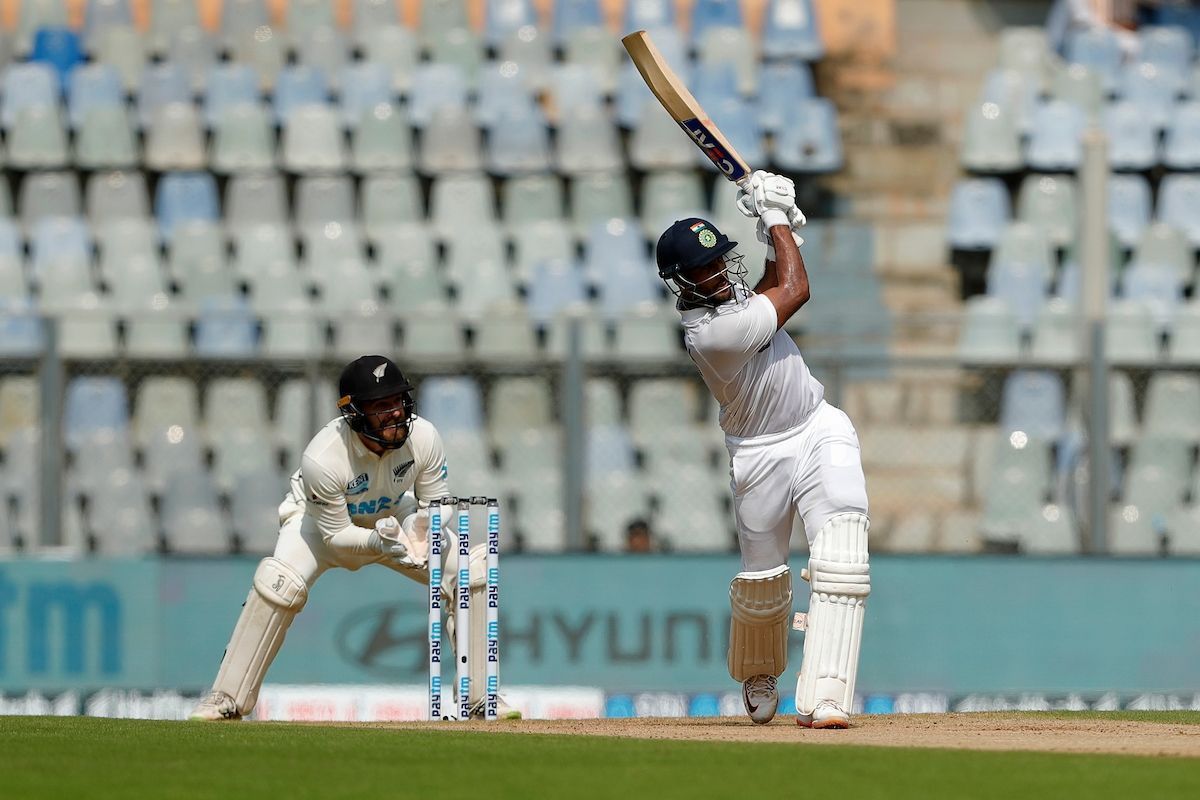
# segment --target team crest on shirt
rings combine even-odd
[[[369,478],[368,473],[359,473],[352,481],[347,484],[345,492],[347,496],[361,494],[369,490]]]
[[[410,460],[397,466],[392,471],[393,477],[396,482],[402,481],[404,477],[414,464],[414,460]]]

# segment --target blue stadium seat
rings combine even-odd
[[[769,58],[789,58],[816,61],[823,57],[825,51],[814,6],[811,0],[771,0],[766,11],[762,36],[763,54]]]
[[[658,29],[675,28],[676,22],[674,3],[670,0],[631,0],[625,3],[624,25],[623,30],[628,31],[645,30],[650,31],[657,43]]]
[[[329,88],[324,72],[313,66],[295,65],[286,68],[277,76],[273,99],[276,120],[281,124],[285,122],[293,110],[302,106],[313,105],[323,105],[328,102]]]
[[[68,85],[69,115],[71,126],[77,129],[82,123],[90,109],[117,106],[124,107],[125,101],[124,91],[119,74],[111,66],[97,63],[79,67],[72,72]]]
[[[1133,103],[1141,112],[1146,121],[1158,129],[1163,129],[1168,124],[1179,89],[1179,81],[1176,76],[1168,74],[1168,67],[1145,62],[1129,64],[1122,70],[1118,94],[1123,100]]]
[[[555,0],[553,13],[552,30],[554,41],[561,46],[566,42],[571,32],[579,28],[596,27],[603,27],[605,23],[599,0]]]
[[[1056,171],[1074,171],[1082,159],[1082,134],[1085,123],[1084,113],[1079,107],[1060,100],[1052,100],[1038,106],[1034,111],[1032,119],[1032,130],[1026,154],[1026,164],[1034,170],[1051,172]]]
[[[220,217],[216,183],[212,175],[205,173],[168,173],[159,180],[156,190],[155,211],[163,237],[169,240],[175,228],[180,224],[191,220],[218,221]]]
[[[1106,106],[1103,116],[1104,129],[1109,138],[1108,155],[1110,167],[1115,170],[1149,170],[1159,162],[1158,136],[1155,128],[1146,124],[1140,107],[1130,101],[1119,101]]]
[[[1168,174],[1159,186],[1158,201],[1158,218],[1184,234],[1193,248],[1200,248],[1200,176],[1193,174]]]
[[[1024,432],[1030,439],[1045,441],[1055,441],[1065,432],[1066,420],[1065,389],[1062,378],[1054,372],[1021,370],[1011,373],[1005,380],[1001,402],[1000,417],[1000,428],[1003,433],[1008,434],[1018,431]]]
[[[948,241],[951,247],[964,250],[989,250],[994,247],[1002,232],[1011,220],[1011,206],[1007,190],[999,178],[968,178],[959,181],[952,192],[948,218]]]
[[[35,32],[30,58],[32,62],[46,64],[55,70],[61,87],[65,88],[71,72],[84,61],[83,49],[78,35],[68,28],[60,27],[44,27]]]
[[[1178,170],[1190,170],[1200,168],[1200,101],[1193,100],[1175,106],[1166,133],[1162,161],[1168,168]]]
[[[373,62],[354,62],[343,67],[339,81],[340,85],[340,102],[344,124],[351,128],[356,127],[365,113],[379,105],[391,105],[393,101],[392,77],[386,65]]]
[[[537,13],[531,0],[487,0],[485,18],[485,37],[488,45],[497,48],[506,37],[524,26],[537,26]]]
[[[587,298],[582,269],[572,261],[556,260],[558,261],[545,261],[534,265],[528,286],[527,307],[531,318],[538,323],[546,324],[568,307],[586,304]]]
[[[1194,46],[1191,34],[1185,29],[1180,27],[1154,26],[1147,26],[1140,29],[1138,33],[1141,44],[1140,55],[1143,61],[1155,64],[1172,73],[1182,76],[1191,65]]]
[[[718,63],[697,64],[694,68],[689,82],[689,86],[697,100],[707,111],[710,105],[716,105],[740,98],[736,71],[732,62],[716,62]]]
[[[611,473],[629,474],[634,468],[635,455],[632,438],[624,425],[616,424],[588,427],[586,444],[587,452],[585,469],[588,481],[600,479]]]
[[[1101,83],[1105,90],[1109,92],[1115,90],[1123,55],[1115,32],[1107,28],[1098,27],[1085,30],[1077,30],[1068,37],[1066,48],[1066,57],[1068,62],[1083,65],[1100,77]]]
[[[843,158],[836,110],[831,101],[825,98],[812,98],[792,107],[791,115],[776,136],[774,162],[785,169],[801,172],[833,172],[842,168]]]
[[[585,252],[584,272],[590,280],[598,284],[604,281],[608,270],[612,265],[631,262],[641,265],[646,257],[645,243],[640,228],[635,220],[627,219],[612,219],[595,222],[588,228],[584,246]]]
[[[147,66],[142,75],[139,86],[138,97],[139,122],[144,127],[149,126],[160,108],[173,103],[192,103],[192,95],[189,77],[179,65],[167,62]]]
[[[489,172],[506,177],[524,174],[544,173],[551,168],[551,155],[548,129],[539,115],[519,114],[503,117],[490,133],[487,151],[487,167]]]
[[[467,108],[467,81],[463,70],[454,64],[422,64],[414,73],[409,98],[409,112],[412,123],[418,128],[422,128],[430,122],[438,109],[448,108],[457,110]]]
[[[741,28],[744,23],[741,11],[739,0],[698,0],[692,7],[691,34],[693,43],[699,43],[707,30],[714,27],[724,27]]]
[[[233,106],[258,103],[260,99],[260,79],[252,65],[232,62],[214,64],[208,73],[204,103],[204,116],[206,124],[210,127],[215,126],[226,110]]]
[[[196,321],[194,347],[196,356],[214,358],[249,358],[255,355],[258,342],[258,324],[249,306],[244,299],[237,297],[209,297],[200,300],[198,317]]]
[[[996,68],[987,73],[980,96],[980,101],[984,103],[990,102],[996,104],[1004,115],[1011,117],[1018,131],[1023,134],[1029,134],[1033,112],[1039,101],[1039,90],[1037,85],[1029,80],[1027,75],[1017,70]]]
[[[28,299],[0,297],[0,354],[10,357],[30,357],[41,353],[44,347],[44,331],[41,319],[37,316],[32,304]]]
[[[89,229],[83,221],[76,218],[61,217],[43,219],[37,223],[30,240],[31,274],[36,278],[57,263],[70,262],[80,264],[85,276],[91,260],[92,246]],[[72,287],[54,287],[59,290],[65,290]]]
[[[1128,300],[1139,301],[1149,308],[1155,323],[1162,332],[1169,329],[1176,310],[1183,302],[1183,283],[1178,273],[1169,268],[1152,264],[1134,264],[1124,271],[1121,281],[1121,295]]]
[[[11,128],[18,115],[24,109],[32,107],[58,106],[60,91],[58,77],[52,68],[43,63],[20,63],[9,65],[4,77],[2,110],[0,110],[0,121],[6,129]]]
[[[816,96],[811,68],[807,64],[792,62],[782,62],[763,65],[759,78],[760,86],[771,87],[769,92],[760,92],[757,111],[759,123],[766,132],[774,134],[780,131],[787,117],[787,108]]]
[[[1124,248],[1129,249],[1134,246],[1150,222],[1151,214],[1151,193],[1149,182],[1142,174],[1114,174],[1109,176],[1108,197],[1108,215],[1110,228]]]
[[[624,261],[613,263],[599,286],[600,292],[600,307],[604,316],[613,320],[620,318],[627,312],[638,310],[644,305],[648,304],[656,306],[662,303],[662,286],[652,266],[644,261]]]
[[[68,383],[64,404],[64,437],[69,446],[79,445],[91,435],[107,431],[114,431],[122,435],[129,430],[129,405],[124,382],[117,377],[75,377]]]
[[[417,390],[418,405],[421,410],[421,415],[433,423],[440,432],[482,432],[484,428],[481,389],[474,379],[465,377],[431,377],[422,381]]]
[[[1020,222],[1011,225],[1005,230],[992,253],[988,268],[987,295],[1004,299],[1023,325],[1029,325],[1045,299],[1052,274],[1052,255],[1044,231],[1030,223]]]
[[[478,124],[486,129],[490,128],[503,116],[541,116],[541,111],[520,67],[512,69],[505,63],[493,64],[481,72],[477,89],[476,118]]]

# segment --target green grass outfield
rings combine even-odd
[[[7,800],[139,798],[258,798],[278,800],[305,798],[586,798],[771,798],[1004,798],[1025,797],[1122,798],[1200,797],[1200,759],[856,747],[846,746],[668,741],[578,736],[463,732],[444,729],[397,730],[380,727],[344,727],[274,723],[223,725],[86,718],[0,717],[0,798]],[[1097,714],[1112,719],[1197,724],[1200,713]]]

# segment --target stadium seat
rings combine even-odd
[[[1193,490],[1193,504],[1179,509],[1168,518],[1168,532],[1170,551],[1172,555],[1194,557],[1200,554],[1200,505],[1194,503],[1197,493]]]
[[[811,0],[771,0],[766,9],[762,40],[763,54],[769,58],[793,58],[808,61],[818,61],[824,56],[825,50],[821,37],[816,11]]]
[[[119,74],[111,66],[103,64],[92,64],[79,67],[71,73],[68,86],[68,95],[69,117],[72,127],[77,128],[82,124],[88,112],[96,108],[123,107],[125,102],[124,93]]]
[[[552,32],[555,43],[560,46],[564,45],[572,31],[584,28],[602,27],[605,23],[599,0],[554,0],[552,19]]]
[[[185,221],[194,220],[216,221],[220,218],[215,182],[210,174],[178,172],[166,174],[159,180],[156,191],[155,208],[161,232],[168,241],[176,227]]]
[[[46,27],[66,27],[69,23],[67,9],[67,4],[61,0],[25,0],[18,5],[19,11],[17,22],[17,52],[22,55],[27,54],[32,47],[35,33],[40,29]]]
[[[131,359],[182,360],[188,356],[188,319],[179,305],[171,303],[165,294],[159,294],[145,302],[141,308],[133,310],[125,319],[124,354]]]
[[[1099,77],[1103,91],[1110,92],[1115,90],[1123,56],[1117,36],[1112,30],[1102,27],[1097,27],[1084,30],[1076,30],[1069,35],[1066,45],[1066,58],[1068,62],[1081,65]]]
[[[165,541],[169,552],[192,554],[224,554],[231,549],[216,489],[207,472],[199,471],[192,474],[178,473],[167,478],[160,500],[160,511]]]
[[[1038,87],[1023,73],[1017,70],[996,68],[987,73],[980,96],[980,103],[991,103],[997,106],[1002,114],[1011,118],[1019,135],[1028,135],[1031,131],[1033,113],[1039,102],[1040,96]]]
[[[342,170],[348,164],[341,130],[337,117],[332,108],[322,105],[305,105],[294,108],[289,114],[284,124],[281,145],[281,162],[288,171],[301,174],[310,174]]]
[[[570,347],[570,332],[573,326],[578,326],[580,351],[582,357],[589,360],[603,360],[611,357],[609,324],[598,315],[581,310],[572,308],[554,318],[545,328],[547,332],[546,348],[549,356],[561,360],[567,355]]]
[[[1050,244],[1055,247],[1064,247],[1077,238],[1078,230],[1077,194],[1075,180],[1071,176],[1030,174],[1022,182],[1016,200],[1017,218],[1041,228],[1045,233]]]
[[[579,176],[590,173],[610,172],[621,169],[624,163],[616,128],[603,111],[596,109],[574,108],[559,119],[557,143],[557,169],[569,176]],[[676,158],[682,164],[685,160]]]
[[[447,434],[456,432],[471,433],[485,430],[480,387],[474,379],[462,377],[430,377],[421,382],[417,390],[417,402],[423,416],[435,425],[440,432]]]
[[[1176,170],[1187,170],[1200,168],[1200,144],[1196,141],[1200,135],[1200,102],[1191,101],[1179,104],[1174,108],[1168,125],[1164,144],[1162,161],[1168,168]]]
[[[1017,362],[1020,356],[1020,330],[1016,317],[1002,298],[982,296],[976,296],[967,300],[958,349],[959,358],[966,364],[1000,364]]]
[[[1191,283],[1194,270],[1195,260],[1187,239],[1180,231],[1164,221],[1154,223],[1144,230],[1135,248],[1131,265],[1145,265],[1159,267],[1169,270],[1176,275],[1181,283]],[[1165,189],[1160,187],[1160,205],[1164,200]],[[1169,186],[1170,175],[1164,182]]]
[[[477,35],[468,27],[458,27],[440,32],[427,44],[431,62],[457,67],[465,77],[469,86],[475,87],[483,61],[483,46]]]
[[[35,33],[29,57],[31,63],[40,63],[49,66],[55,73],[61,86],[65,88],[71,72],[84,60],[82,45],[76,33],[67,27],[50,26],[39,28]]]
[[[404,319],[402,325],[402,337],[403,351],[408,357],[418,361],[430,361],[442,364],[445,360],[462,359],[466,353],[461,324],[456,317],[440,311],[435,313],[411,314]]]
[[[1030,438],[1046,441],[1055,441],[1064,433],[1066,424],[1065,389],[1061,377],[1050,371],[1022,371],[1011,372],[1005,380],[1000,409],[1000,431],[1005,434],[1020,432]]]
[[[774,147],[774,161],[784,168],[804,172],[833,172],[841,169],[843,161],[841,142],[838,126],[836,109],[827,98],[813,98],[793,107],[790,118],[786,120],[778,133]]]
[[[390,77],[392,90],[397,93],[407,93],[410,89],[412,77],[418,62],[418,49],[416,38],[411,31],[396,24],[385,24],[360,30],[359,36],[365,61],[384,65]]]
[[[1168,125],[1178,89],[1177,81],[1165,72],[1165,68],[1144,61],[1126,65],[1122,71],[1118,94],[1122,99],[1138,108],[1144,120],[1156,129],[1161,130]]]
[[[1082,158],[1082,135],[1085,123],[1085,113],[1077,106],[1061,100],[1051,100],[1036,107],[1032,119],[1032,130],[1027,149],[1025,162],[1032,169],[1042,171],[1072,171],[1078,168]]]
[[[89,495],[88,514],[91,531],[96,543],[97,552],[110,556],[143,556],[153,553],[157,548],[158,543],[147,497],[146,487],[135,470],[119,469],[109,474],[103,485]]]
[[[408,123],[401,110],[395,106],[380,104],[364,112],[362,118],[357,122],[352,138],[350,158],[351,167],[355,172],[365,175],[373,173],[410,169],[413,165],[413,145]]]
[[[98,42],[93,57],[95,62],[111,66],[117,71],[126,92],[136,92],[147,64],[146,47],[147,43],[144,35],[134,27],[113,25],[105,28],[98,35]]]
[[[138,119],[142,127],[151,127],[160,109],[170,105],[192,103],[192,94],[189,79],[180,66],[169,62],[149,66],[143,71],[138,90]]]
[[[582,67],[590,73],[597,86],[604,95],[610,95],[616,90],[618,74],[626,54],[614,35],[606,29],[599,27],[578,28],[569,33],[565,45],[565,66],[575,66]]]
[[[1200,442],[1200,381],[1193,375],[1174,372],[1155,373],[1150,379],[1147,391],[1145,410],[1143,414],[1144,429],[1147,436],[1158,436],[1180,440],[1193,444]]]
[[[528,0],[489,0],[486,5],[484,27],[486,42],[491,47],[498,47],[504,38],[524,27],[537,25],[537,14],[532,2]]]
[[[1182,75],[1191,64],[1193,57],[1194,43],[1188,32],[1184,28],[1161,26],[1147,26],[1139,29],[1138,34],[1141,46],[1140,51],[1141,58],[1145,61],[1164,68],[1168,72]]]
[[[964,250],[990,250],[995,246],[1004,228],[1010,223],[1012,214],[1007,190],[1002,182],[995,178],[967,178],[959,181],[952,190],[947,226],[948,230],[947,237],[951,247]]]
[[[698,81],[704,70],[717,68],[732,69],[734,77],[734,89],[737,97],[751,98],[759,94],[758,82],[760,66],[754,41],[749,31],[739,28],[715,27],[705,32],[700,43],[697,70],[693,80]]]
[[[1105,345],[1107,354],[1112,362],[1117,364],[1140,365],[1155,364],[1159,358],[1159,336],[1151,309],[1141,302],[1124,300],[1110,303],[1108,311],[1108,323],[1105,330]]]
[[[1102,77],[1081,64],[1068,64],[1054,71],[1051,93],[1053,99],[1065,102],[1078,108],[1087,119],[1095,118],[1103,108],[1105,93]]]
[[[169,271],[182,299],[193,301],[212,296],[230,296],[235,294],[234,274],[226,263],[225,244],[219,227],[211,221],[197,220],[181,224],[176,230],[169,244]]]
[[[761,86],[771,86],[771,93],[760,92],[757,113],[758,122],[766,132],[776,134],[781,130],[788,117],[788,108],[815,96],[814,82],[811,69],[808,65],[790,62],[769,63],[762,66],[759,82]]]
[[[239,482],[257,474],[272,474],[278,471],[278,451],[267,428],[216,426],[210,423],[207,430],[210,445],[213,455],[212,474],[218,489],[227,493],[231,492]]]
[[[257,105],[260,101],[260,79],[251,65],[232,62],[213,64],[206,79],[206,90],[204,98],[204,119],[207,126],[215,127],[228,109],[246,104]]]
[[[1054,299],[1044,304],[1037,313],[1034,321],[1030,358],[1034,364],[1059,366],[1077,363],[1083,353],[1078,316],[1071,303],[1060,299]]]
[[[667,169],[682,169],[693,165],[695,156],[692,148],[679,146],[687,141],[684,134],[676,123],[659,104],[648,102],[642,106],[629,146],[629,160],[631,165],[640,170]]]
[[[546,172],[551,166],[549,133],[540,116],[522,115],[502,118],[489,135],[487,162],[488,172],[505,177]]]
[[[325,72],[317,67],[297,65],[285,69],[277,76],[273,96],[273,104],[277,120],[281,125],[286,124],[290,114],[297,109],[307,106],[323,106],[328,102],[329,88]]]
[[[28,231],[32,230],[41,219],[49,217],[75,217],[79,215],[81,203],[78,184],[74,173],[60,172],[38,172],[27,175],[21,184],[17,206],[20,210],[22,226]]]
[[[232,60],[238,63],[244,63],[253,68],[260,81],[260,88],[268,92],[274,88],[277,79],[287,62],[286,47],[282,37],[269,27],[265,27],[252,31],[238,33],[229,44]]]
[[[286,476],[273,472],[242,476],[229,491],[230,503],[230,515],[240,552],[264,556],[273,553],[278,538],[279,528],[278,504],[289,487]]]
[[[623,269],[631,271],[644,267],[646,256],[644,239],[635,221],[614,218],[598,221],[590,226],[585,243],[585,272],[591,282],[597,285],[605,282],[611,271],[621,264]]]
[[[510,435],[515,431],[530,429],[549,429],[554,417],[551,407],[551,395],[550,388],[545,379],[534,377],[501,377],[493,383],[489,396],[487,424],[493,437],[500,439]]]
[[[196,322],[194,346],[196,356],[203,358],[251,358],[255,355],[258,344],[257,322],[244,300],[232,297],[209,297],[200,300],[200,312]]]
[[[8,132],[8,163],[18,169],[53,169],[65,167],[68,161],[67,136],[57,106],[31,106],[20,111]]]
[[[693,43],[697,45],[708,29],[715,27],[728,27],[739,28],[743,26],[743,20],[740,5],[736,0],[700,0],[692,6],[691,31]]]
[[[195,27],[176,32],[169,45],[171,61],[179,65],[183,70],[193,91],[199,93],[205,93],[207,79],[212,67],[217,60],[217,46],[212,36],[203,28]]]
[[[429,220],[436,235],[443,239],[455,238],[464,219],[470,219],[476,227],[494,228],[497,223],[490,182],[482,174],[452,174],[435,178],[431,191]]]
[[[231,231],[260,225],[283,226],[288,222],[286,191],[282,176],[276,173],[234,175],[225,186],[224,221]]]
[[[989,296],[1004,298],[1022,325],[1030,324],[1046,296],[1052,275],[1053,263],[1052,255],[1043,230],[1026,222],[1011,224],[1005,231],[991,256],[988,269],[987,286]]]
[[[128,400],[124,383],[117,377],[76,377],[69,381],[64,402],[64,439],[69,447],[78,447],[90,437],[105,431],[111,431],[121,436],[127,435],[129,427],[129,411]]]
[[[1194,301],[1177,308],[1169,336],[1168,360],[1177,363],[1190,363],[1200,361],[1200,306]]]
[[[753,107],[747,102],[737,99],[713,106],[710,112],[711,117],[736,151],[748,164],[760,164],[767,161],[763,132],[759,126]],[[696,148],[695,159],[703,168],[711,172],[716,172],[718,168],[704,153]]]
[[[165,104],[156,110],[149,124],[146,136],[145,164],[150,169],[161,172],[197,170],[202,169],[207,165],[204,136],[197,110],[191,102]]]
[[[587,378],[584,389],[584,420],[587,427],[592,429],[601,428],[612,429],[623,425],[623,417],[621,392],[613,378]]]
[[[569,194],[571,216],[577,235],[586,237],[598,222],[607,224],[611,219],[627,219],[633,216],[632,194],[627,176],[622,172],[614,173],[598,172],[574,176],[570,183]]]
[[[1110,228],[1123,248],[1132,249],[1139,240],[1150,223],[1151,211],[1151,189],[1145,176],[1134,174],[1111,174],[1108,180],[1108,219]]]
[[[355,212],[354,185],[347,175],[330,175],[326,176],[309,176],[299,179],[295,186],[295,221],[298,229],[306,234],[318,229],[324,229],[327,223],[334,222],[347,226],[355,225]]]
[[[45,345],[45,335],[43,326],[31,303],[27,299],[0,298],[0,353],[14,357],[32,357],[41,353]]]
[[[3,102],[0,106],[0,120],[6,130],[11,129],[22,111],[33,108],[58,107],[60,90],[57,76],[51,68],[44,64],[36,63],[9,64],[4,74],[3,91]]]
[[[563,311],[571,307],[582,307],[586,305],[587,299],[582,272],[576,264],[570,261],[556,260],[538,262],[532,269],[528,286],[527,301],[529,313],[535,321],[545,324],[550,322]]]
[[[220,23],[220,32],[227,42],[231,43],[241,36],[253,32],[262,27],[270,27],[270,19],[265,0],[226,0],[221,4]]]
[[[221,112],[213,127],[211,169],[218,174],[270,170],[275,164],[275,146],[273,124],[269,114],[260,104],[241,104],[227,107]]]
[[[470,113],[464,109],[442,108],[435,113],[425,129],[417,160],[419,171],[430,175],[456,173],[475,173],[483,167],[481,136]]]
[[[997,103],[990,102],[971,109],[966,119],[961,162],[966,169],[976,172],[1001,173],[1014,171],[1021,166],[1022,160],[1016,114],[1001,109]]]
[[[1141,109],[1129,101],[1119,101],[1106,106],[1103,117],[1104,129],[1109,138],[1109,166],[1115,170],[1148,170],[1159,162],[1158,137],[1154,128],[1145,124]]]
[[[460,67],[447,64],[426,64],[417,68],[413,74],[411,91],[409,95],[409,115],[414,127],[423,128],[431,122],[439,109],[464,110],[468,107],[467,98],[467,79]]]
[[[982,480],[985,487],[984,504],[981,528],[988,541],[1011,542],[1019,540],[1031,515],[1043,507],[1050,484],[1051,470],[1050,448],[1047,442],[1024,436],[999,433],[994,446],[988,472]]]
[[[522,305],[511,305],[481,316],[473,322],[473,353],[476,358],[489,363],[504,362],[530,363],[538,357],[537,338],[534,323]]]
[[[74,163],[81,168],[90,170],[109,169],[126,169],[135,167],[139,161],[138,148],[133,127],[125,107],[120,105],[94,108],[88,111],[76,134]]]
[[[1183,286],[1178,277],[1171,269],[1149,264],[1134,264],[1124,271],[1121,281],[1121,293],[1123,298],[1142,302],[1150,311],[1154,324],[1160,331],[1164,331],[1170,327],[1175,310],[1183,301]]]
[[[631,311],[618,320],[615,329],[615,353],[620,359],[634,361],[659,362],[676,360],[682,352],[678,315],[674,312],[664,312],[652,307],[643,307]]]
[[[501,202],[504,224],[512,234],[517,235],[530,223],[549,221],[563,221],[565,201],[561,180],[555,174],[548,174],[518,176],[503,182]]]
[[[339,99],[343,123],[347,128],[355,129],[365,115],[371,113],[380,105],[391,106],[396,95],[392,86],[392,79],[387,67],[383,64],[370,62],[356,62],[347,65],[341,70],[339,80],[340,89]]]
[[[695,171],[677,172],[671,171],[649,173],[643,181],[641,198],[642,222],[644,229],[651,232],[663,231],[676,220],[690,216],[702,216],[705,211],[702,183]]]
[[[1028,76],[1030,80],[1040,87],[1044,81],[1051,60],[1045,30],[1042,26],[1007,26],[1000,31],[999,44],[999,65],[1004,68],[1017,70]]]

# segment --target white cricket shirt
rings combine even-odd
[[[397,509],[407,492],[409,511],[413,510],[412,500],[428,501],[448,495],[446,458],[440,435],[429,420],[416,416],[411,424],[409,436],[403,446],[377,456],[369,450],[341,417],[331,421],[314,436],[302,454],[301,467],[292,477],[290,491],[280,509],[281,517],[301,510],[310,517],[326,542],[339,547],[359,550],[367,548],[367,540],[377,520],[391,515],[403,519]]]
[[[770,300],[763,295],[747,294],[735,286],[739,298],[714,308],[705,307],[681,310],[686,348],[699,369],[707,386],[720,405],[720,425],[728,437],[746,438],[782,432],[802,425],[823,399],[824,387],[811,374],[792,338],[778,327],[776,310]]]

